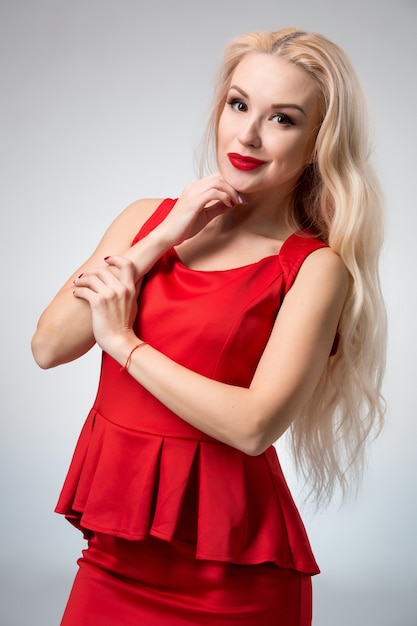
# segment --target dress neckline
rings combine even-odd
[[[307,236],[304,231],[297,230],[289,235],[283,242],[279,250],[276,254],[270,255],[263,257],[257,261],[240,266],[224,269],[213,270],[195,269],[185,264],[178,253],[175,247],[171,247],[168,251],[175,259],[179,265],[187,271],[194,273],[207,274],[217,274],[231,272],[237,272],[240,270],[246,270],[260,265],[266,262],[279,259],[282,250],[293,237],[298,236]]]

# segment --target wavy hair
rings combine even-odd
[[[255,31],[235,39],[226,47],[216,86],[213,108],[207,129],[206,155],[217,150],[217,130],[232,75],[239,62],[248,54],[254,52],[276,55],[303,69],[316,83],[322,118],[315,145],[315,159],[302,174],[294,194],[292,210],[293,223],[298,227],[311,229],[341,257],[350,274],[350,287],[339,325],[340,340],[336,355],[330,358],[318,384],[301,415],[292,424],[289,435],[297,469],[302,472],[310,489],[309,493],[318,503],[328,502],[338,486],[344,498],[358,482],[363,472],[367,442],[381,430],[386,406],[381,393],[386,351],[386,314],[381,291],[378,266],[383,239],[383,203],[381,189],[370,162],[369,138],[365,98],[355,71],[345,53],[335,44],[321,35],[290,28],[270,33]]]

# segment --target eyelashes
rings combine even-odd
[[[276,120],[277,124],[281,126],[293,126],[296,124],[291,117],[286,114],[277,112],[271,115],[270,120]],[[242,99],[236,98],[233,98],[226,100],[226,104],[234,110],[243,113],[248,111],[248,107],[246,103]]]
[[[227,104],[233,109],[238,111],[243,112],[247,111],[248,107],[244,101],[237,98],[233,98],[231,99],[226,101],[226,105]]]
[[[281,113],[277,113],[272,116],[272,119],[276,119],[279,124],[282,125],[287,126],[291,126],[295,125],[295,123],[288,115]]]

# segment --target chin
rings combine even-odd
[[[247,173],[243,174],[239,172],[222,172],[223,177],[227,183],[231,185],[236,191],[247,194],[252,192],[254,190],[254,186],[253,181],[249,180]]]

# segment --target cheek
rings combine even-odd
[[[313,155],[314,153],[315,141],[311,140],[306,143],[304,150],[303,161],[304,165],[309,165],[314,159]]]
[[[275,141],[271,142],[267,149],[272,156],[273,154],[276,160],[284,164],[285,162],[294,164],[294,162],[302,162],[307,151],[306,143],[301,138],[297,139],[288,135],[287,137],[281,137],[278,143]]]
[[[289,154],[290,158],[303,164],[307,163],[310,160],[314,145],[314,141],[311,140],[311,138],[301,137],[297,141],[296,140],[290,148],[289,146]]]
[[[225,115],[223,113],[219,121],[217,132],[217,145],[224,145],[227,141],[231,134],[231,124],[225,119]]]

